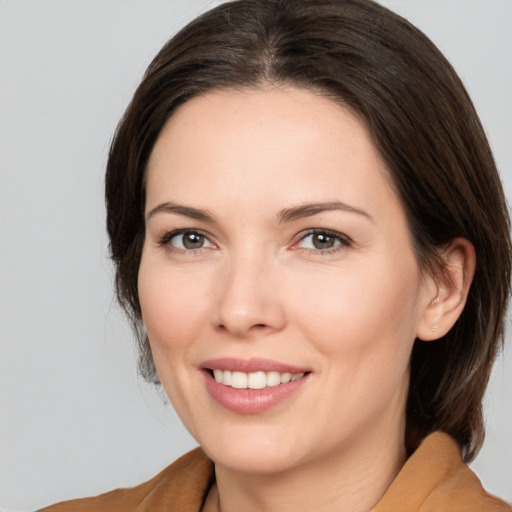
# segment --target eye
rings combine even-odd
[[[345,247],[351,245],[351,240],[345,235],[336,232],[325,230],[312,230],[303,236],[296,245],[297,247],[318,252],[332,252],[339,248]]]
[[[171,248],[185,251],[194,250],[198,250],[204,248],[215,247],[208,239],[205,235],[199,232],[198,231],[187,231],[175,231],[167,234],[161,239],[161,244]]]

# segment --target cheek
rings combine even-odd
[[[161,351],[177,351],[185,349],[195,336],[198,329],[204,324],[205,308],[205,292],[198,284],[197,280],[193,279],[189,275],[177,273],[161,267],[143,259],[140,268],[138,282],[139,297],[141,306],[144,325],[149,337],[155,359]]]
[[[353,364],[363,356],[373,359],[379,357],[383,360],[397,358],[407,362],[415,335],[420,285],[420,277],[415,264],[403,265],[399,268],[391,262],[387,265],[368,265],[366,270],[346,268],[320,279],[316,279],[301,283],[300,289],[309,291],[305,294],[298,289],[289,295],[295,299],[296,322],[300,324],[312,342],[330,359],[339,360],[351,359]]]

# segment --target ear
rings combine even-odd
[[[456,238],[438,253],[442,263],[442,268],[426,279],[431,281],[425,288],[426,292],[425,303],[418,322],[416,335],[420,340],[429,341],[439,339],[451,329],[463,311],[474,275],[476,264],[476,257],[474,247],[466,238]]]

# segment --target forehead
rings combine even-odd
[[[227,195],[245,194],[247,200],[277,193],[283,200],[292,202],[329,200],[360,201],[367,194],[378,196],[391,194],[389,173],[371,139],[364,123],[349,109],[317,93],[295,88],[279,89],[220,90],[199,96],[187,102],[178,109],[164,127],[153,149],[148,166],[148,201],[152,202],[167,193],[189,198],[210,195],[221,188]]]

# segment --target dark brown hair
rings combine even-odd
[[[407,216],[418,261],[429,272],[437,267],[439,250],[455,237],[466,237],[475,247],[478,266],[464,311],[452,330],[439,341],[426,343],[416,340],[412,355],[410,387],[407,409],[408,444],[437,429],[450,433],[462,445],[466,461],[474,458],[483,441],[482,400],[495,355],[503,337],[504,314],[509,293],[511,251],[506,203],[491,151],[471,100],[454,70],[431,41],[410,23],[371,0],[241,0],[220,5],[190,23],[164,46],[148,69],[117,129],[111,148],[106,177],[107,226],[112,256],[115,263],[118,299],[128,313],[139,336],[142,374],[149,380],[157,380],[148,343],[141,327],[141,313],[137,288],[137,278],[144,236],[145,170],[151,150],[162,129],[177,107],[191,98],[214,89],[254,87],[268,83],[280,86],[293,86],[318,91],[352,109],[368,126],[375,144],[387,165]]]

